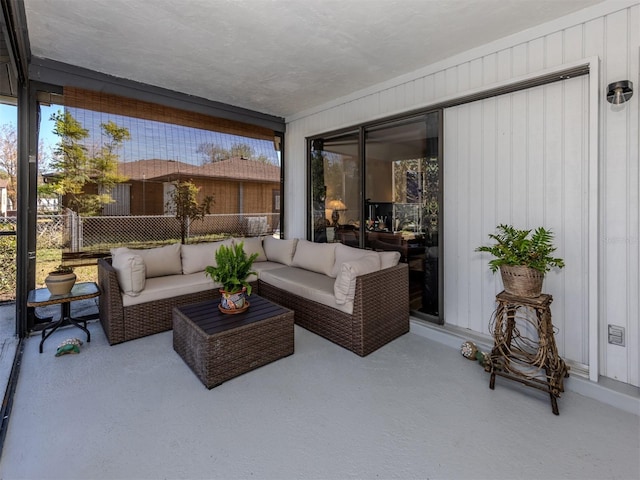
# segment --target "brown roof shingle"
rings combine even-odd
[[[194,165],[184,162],[169,160],[151,159],[120,163],[117,172],[131,180],[148,180],[181,177],[201,177],[264,182],[280,182],[280,167],[275,165],[257,161],[238,158],[238,157],[202,165]]]

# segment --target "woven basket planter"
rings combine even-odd
[[[544,273],[529,267],[523,266],[510,266],[502,265],[500,269],[501,274],[505,291],[510,294],[518,296],[532,298],[540,296],[542,291],[542,286],[544,278]]]

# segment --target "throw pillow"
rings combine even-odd
[[[341,305],[354,300],[355,294],[356,277],[380,270],[380,257],[377,255],[367,255],[355,260],[342,263],[340,272],[334,284],[334,293],[337,304]]]

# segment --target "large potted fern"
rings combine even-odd
[[[221,296],[221,302],[218,308],[224,313],[239,313],[244,311],[250,306],[245,297],[251,295],[252,288],[247,279],[250,275],[257,273],[251,270],[253,263],[259,254],[257,252],[248,257],[243,247],[243,242],[228,247],[222,244],[215,253],[216,266],[206,266],[205,271],[206,275],[210,276],[214,281],[223,284],[220,290]]]
[[[495,258],[489,262],[490,270],[495,273],[499,269],[501,273],[505,291],[511,294],[526,297],[537,297],[541,294],[544,275],[553,267],[564,268],[564,261],[560,258],[555,258],[552,254],[556,249],[553,244],[553,233],[541,227],[531,230],[523,230],[517,229],[510,225],[501,224],[497,228],[497,234],[489,234],[490,238],[496,241],[495,245],[477,247],[475,251],[491,253]]]

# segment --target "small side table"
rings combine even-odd
[[[530,298],[512,295],[503,291],[495,297],[498,304],[493,321],[492,330],[494,345],[490,355],[490,361],[485,366],[485,371],[490,372],[490,388],[494,389],[496,375],[514,380],[549,393],[553,413],[558,416],[557,398],[564,392],[563,379],[569,376],[569,369],[558,353],[555,341],[550,306],[553,299],[551,295],[543,294],[538,297]]]
[[[94,282],[81,282],[75,284],[70,293],[65,295],[52,295],[47,288],[42,288],[31,290],[28,295],[27,302],[27,307],[42,307],[57,304],[61,304],[61,314],[60,319],[47,325],[42,331],[42,339],[39,346],[39,352],[43,353],[43,345],[46,339],[63,324],[72,324],[84,331],[87,335],[87,342],[90,342],[90,333],[86,326],[86,321],[80,320],[85,325],[81,325],[78,320],[71,317],[70,310],[70,302],[98,297],[101,293],[99,286]]]

